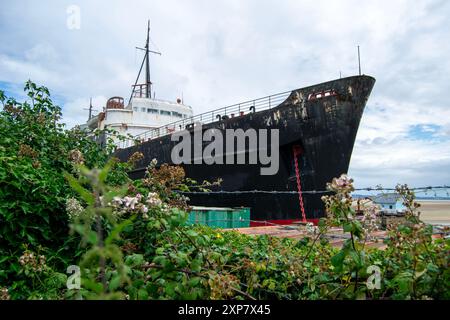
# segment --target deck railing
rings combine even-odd
[[[199,124],[206,124],[222,120],[241,117],[250,113],[266,110],[276,107],[280,104],[285,101],[292,91],[285,92],[235,104],[210,111],[170,123],[160,127],[146,131],[138,135],[134,136],[134,139],[129,139],[119,142],[118,147],[120,149],[131,147],[138,143],[149,141],[153,139],[179,131],[187,129]]]

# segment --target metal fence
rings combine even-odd
[[[133,139],[129,139],[122,141],[117,145],[119,149],[127,148],[133,146],[137,143],[141,143],[147,141],[182,130],[194,127],[195,125],[211,123],[217,121],[241,117],[249,113],[267,110],[276,107],[287,99],[292,91],[285,92],[239,103],[217,109],[194,116],[173,122],[158,128],[152,129],[135,136]]]

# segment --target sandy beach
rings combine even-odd
[[[425,222],[432,224],[446,224],[450,225],[450,201],[440,200],[421,200],[417,202],[421,204],[421,206],[419,209],[421,212],[420,218]]]

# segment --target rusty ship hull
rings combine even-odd
[[[183,165],[187,176],[198,181],[222,179],[221,186],[213,189],[214,193],[189,193],[190,205],[222,207],[250,207],[252,221],[271,221],[281,223],[287,223],[302,219],[302,210],[308,219],[317,219],[325,215],[325,209],[321,197],[323,193],[314,191],[326,190],[326,183],[348,171],[351,155],[362,114],[375,82],[373,77],[363,75],[339,79],[291,91],[284,101],[267,110],[249,112],[235,117],[228,117],[203,125],[203,130],[214,128],[223,131],[227,129],[279,129],[279,171],[274,175],[260,175],[261,164],[243,164],[188,164]],[[130,174],[131,179],[143,178],[147,165],[155,158],[159,164],[166,163],[171,164],[171,151],[175,144],[168,134],[142,143],[136,146],[117,150],[115,156],[124,162],[135,152],[142,152],[144,157]],[[299,188],[300,181],[302,193],[298,194]]]

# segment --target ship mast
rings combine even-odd
[[[143,86],[145,86],[145,97],[147,98],[151,98],[152,82],[151,83],[150,68],[150,63],[149,54],[151,53],[161,55],[161,53],[156,51],[153,51],[149,49],[150,33],[150,20],[148,20],[148,24],[147,33],[146,43],[144,48],[137,47],[135,48],[141,50],[145,51],[145,53],[139,72],[134,85],[133,88],[129,101],[130,102],[134,92],[136,89],[136,87],[141,86],[141,91]],[[139,79],[144,64],[145,62],[146,68],[146,77],[145,84],[143,85],[138,85],[137,83]]]
[[[145,48],[146,52],[145,56],[146,58],[146,98],[151,98],[151,86],[152,84],[150,78],[150,71],[149,52],[149,42],[150,24],[150,20],[148,20],[148,26],[146,44]]]
[[[92,102],[92,96],[90,99],[90,104],[89,108],[84,108],[84,110],[88,110],[89,111],[88,122],[92,117],[92,112],[94,111],[98,111],[97,109],[93,109]]]
[[[358,50],[358,60],[359,72],[360,77],[361,75],[361,66],[360,51],[360,47],[359,45],[357,46]]]

